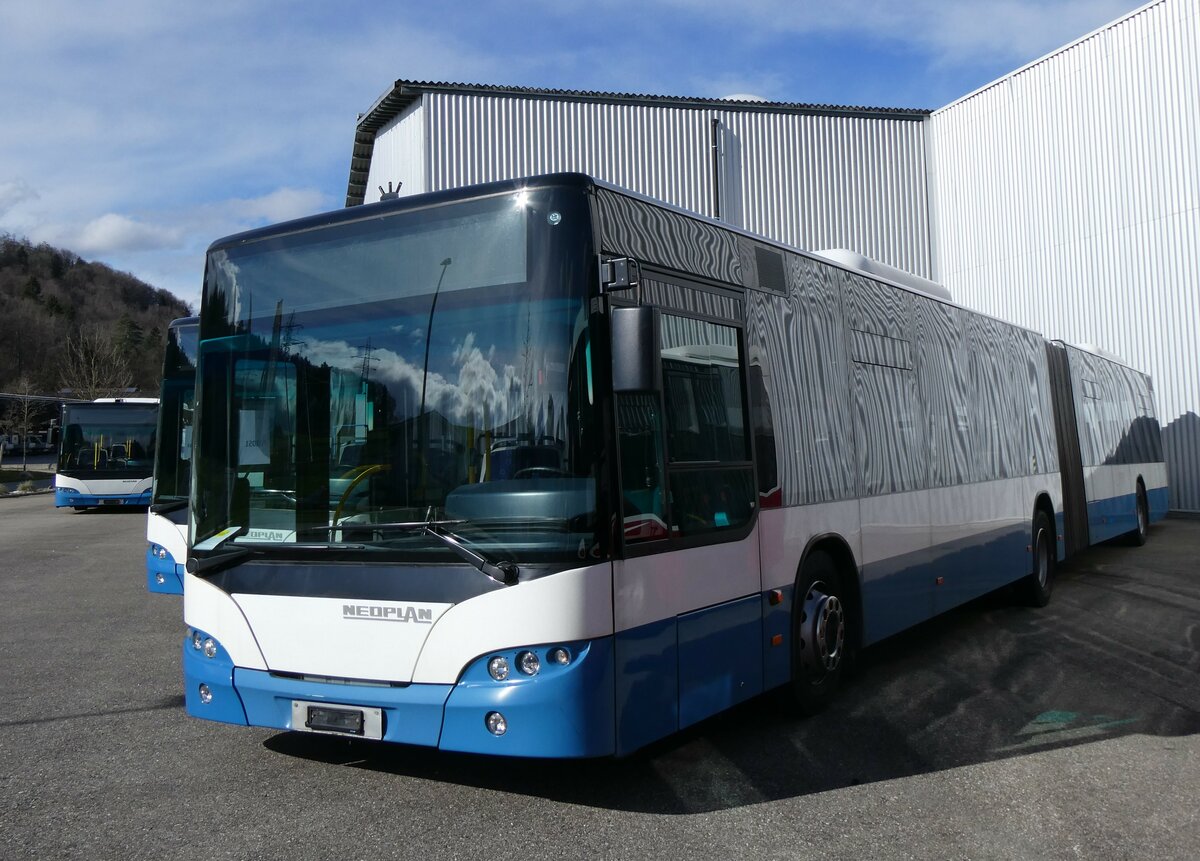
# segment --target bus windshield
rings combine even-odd
[[[198,318],[187,318],[173,322],[168,331],[161,384],[158,438],[160,442],[156,449],[152,503],[156,504],[186,501],[189,496],[191,445],[198,338]]]
[[[80,478],[143,478],[152,475],[158,405],[152,402],[92,402],[66,405],[63,410],[63,424],[58,471],[62,475]]]
[[[198,551],[222,538],[279,558],[320,546],[355,553],[441,561],[457,560],[431,530],[447,531],[486,559],[525,561],[576,559],[594,547],[598,439],[591,386],[587,293],[590,232],[585,197],[578,191],[548,188],[405,211],[389,208],[379,215],[214,247],[208,259],[204,296],[191,538]]]

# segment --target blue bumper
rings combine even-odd
[[[151,493],[149,489],[143,493],[123,495],[95,495],[66,491],[62,488],[55,488],[55,507],[72,507],[76,508],[118,506],[149,506],[151,499]]]
[[[569,644],[573,658],[568,666],[547,665],[544,648],[533,649],[542,655],[542,671],[536,676],[494,681],[485,668],[490,654],[471,663],[457,684],[361,685],[309,681],[233,666],[219,646],[214,658],[207,658],[185,637],[183,652],[186,712],[194,717],[228,723],[292,730],[292,700],[380,708],[383,713],[383,740],[464,752],[512,756],[569,758],[601,756],[614,754],[614,703],[612,638]],[[498,737],[489,731],[484,720],[491,711],[504,715],[507,731]],[[205,685],[211,701],[202,703],[199,686]]]
[[[183,581],[184,565],[176,562],[168,550],[165,558],[158,558],[148,546],[146,553],[146,565],[147,587],[148,591],[158,594],[183,595]]]

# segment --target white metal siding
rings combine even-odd
[[[373,202],[379,200],[379,187],[387,189],[389,183],[402,182],[401,194],[405,196],[429,191],[426,175],[427,150],[425,145],[426,129],[425,118],[426,114],[421,100],[417,100],[381,128],[376,136],[369,169],[366,196],[366,201]]]
[[[925,278],[931,274],[928,240],[924,124],[910,120],[727,111],[720,116],[727,134],[729,220],[747,229],[806,250],[846,248]]]
[[[1161,0],[933,114],[931,119],[932,203],[936,215],[935,274],[962,303],[1068,341],[1097,343],[1152,375],[1169,465],[1173,508],[1200,510],[1200,59],[1200,5],[1194,0]]]
[[[578,171],[701,214],[714,215],[712,119],[721,120],[725,152],[722,217],[734,224],[803,248],[845,247],[927,277],[930,270],[926,213],[923,123],[912,120],[719,110],[683,106],[607,103],[535,97],[429,93],[424,96],[429,139],[428,191],[557,171]],[[382,129],[375,147],[394,132]]]

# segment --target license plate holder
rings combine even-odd
[[[293,700],[292,705],[292,730],[297,731],[337,735],[378,740],[382,738],[382,709],[345,704]]]

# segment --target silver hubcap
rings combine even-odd
[[[844,612],[839,597],[827,593],[825,584],[818,582],[811,586],[805,598],[800,628],[800,652],[805,668],[821,675],[836,670],[842,659],[845,633]]]

